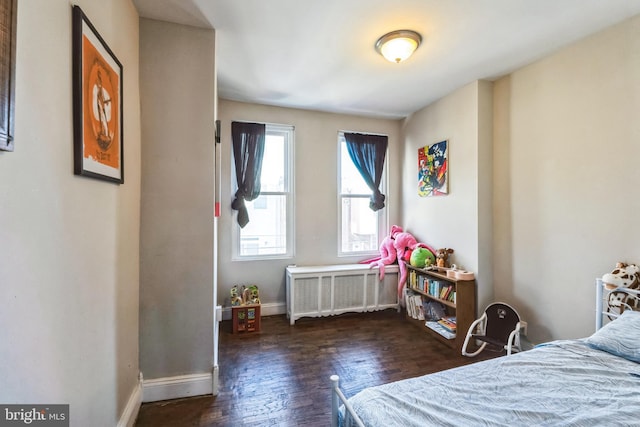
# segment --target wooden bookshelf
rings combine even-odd
[[[448,277],[444,274],[435,270],[428,270],[417,268],[407,265],[408,272],[407,277],[407,288],[414,293],[422,296],[422,300],[432,300],[441,303],[445,308],[447,316],[456,316],[456,336],[452,339],[448,339],[427,327],[424,320],[416,320],[407,315],[409,321],[432,335],[437,339],[452,348],[461,351],[464,342],[465,336],[471,324],[476,318],[476,284],[475,280],[459,280]],[[423,290],[418,288],[420,281],[423,283],[429,283],[429,281],[438,281],[444,286],[453,286],[452,291],[455,291],[455,302],[440,297],[429,293],[429,287]]]

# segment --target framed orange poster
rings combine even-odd
[[[79,6],[73,6],[73,93],[74,127],[74,174],[123,184],[124,180],[122,108],[123,69],[122,65],[83,12]]]

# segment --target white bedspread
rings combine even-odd
[[[548,343],[532,350],[420,377],[387,384],[363,390],[348,400],[367,427],[490,426],[640,426],[640,364],[589,347],[581,340],[565,340]],[[348,427],[354,425],[348,417],[341,425]]]

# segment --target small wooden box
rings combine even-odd
[[[260,304],[255,305],[250,305],[232,306],[232,321],[233,327],[232,331],[234,334],[248,332],[260,332]]]

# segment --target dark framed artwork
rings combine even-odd
[[[0,150],[5,151],[14,151],[14,128],[15,96],[15,68],[16,46],[17,8],[17,0],[0,0]]]
[[[123,67],[79,6],[73,6],[73,96],[74,146],[74,174],[114,182],[120,184],[124,182],[123,135]]]

